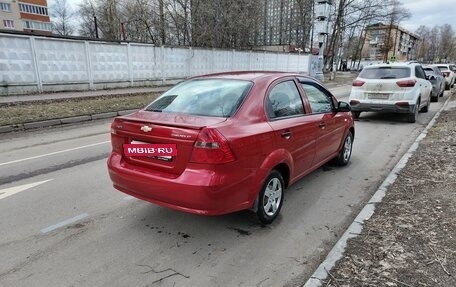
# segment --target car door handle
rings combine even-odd
[[[319,125],[319,128],[324,129],[325,129],[326,125],[325,122],[321,122]]]
[[[291,138],[292,134],[291,131],[287,130],[286,130],[280,135],[284,138],[287,139]]]

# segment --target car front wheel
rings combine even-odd
[[[279,213],[281,209],[283,202],[283,195],[285,188],[284,181],[282,175],[276,170],[272,170],[266,179],[263,185],[258,198],[258,209],[256,214],[259,221],[264,224],[268,224],[272,223]]]

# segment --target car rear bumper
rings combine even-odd
[[[143,200],[151,202],[159,205],[178,210],[203,215],[220,215],[251,208],[253,204],[248,199],[248,192],[249,182],[253,176],[249,176],[249,174],[244,171],[233,172],[233,168],[227,168],[225,173],[223,168],[219,171],[200,169],[186,169],[180,176],[171,176],[168,174],[158,173],[145,168],[131,165],[122,160],[122,156],[113,152],[107,160],[109,174],[115,188],[125,193]]]
[[[375,112],[379,112],[402,113],[411,113],[414,111],[415,105],[411,105],[405,102],[389,103],[382,103],[364,102],[352,103],[352,101],[350,102],[352,111],[357,112],[364,112],[368,111]]]

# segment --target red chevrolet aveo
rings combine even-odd
[[[115,188],[132,196],[173,209],[205,215],[220,215],[250,208],[255,212],[260,222],[268,224],[276,218],[282,206],[285,188],[332,159],[338,165],[346,165],[350,159],[354,134],[354,124],[349,104],[339,101],[315,79],[296,74],[273,72],[233,72],[208,75],[192,78],[175,86],[159,97],[144,109],[132,114],[115,118],[111,127],[112,152],[108,160],[109,174]],[[174,144],[177,150],[177,156],[127,156],[122,146],[135,143],[162,144]]]

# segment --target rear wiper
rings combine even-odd
[[[162,110],[156,109],[146,109],[147,111],[156,112],[162,112]]]

